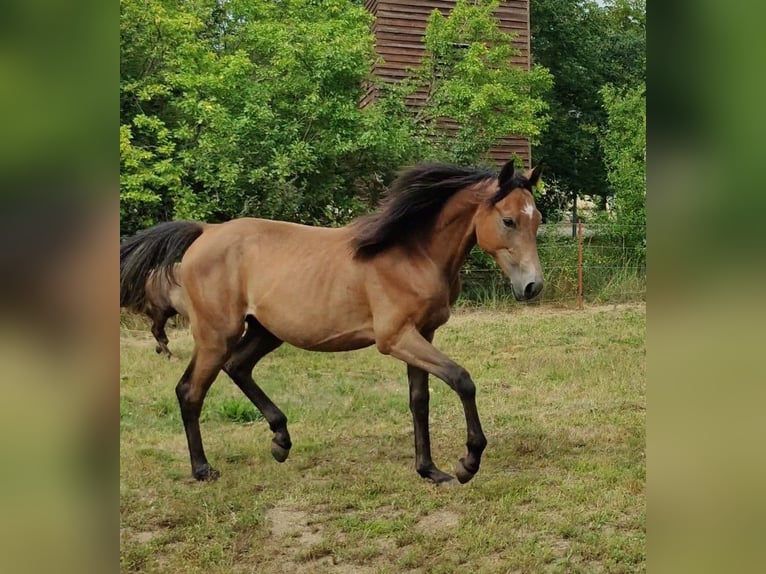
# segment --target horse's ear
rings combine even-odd
[[[498,179],[499,185],[501,189],[510,182],[513,177],[515,172],[515,167],[512,159],[504,165],[499,174]]]
[[[534,187],[538,183],[543,167],[543,163],[541,162],[530,172],[528,172],[527,178],[529,181],[530,187]]]

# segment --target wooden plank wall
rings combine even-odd
[[[432,11],[437,8],[446,16],[455,4],[454,0],[365,0],[365,6],[375,17],[373,31],[376,37],[376,51],[380,61],[374,66],[373,73],[386,82],[397,82],[407,76],[407,68],[417,66],[424,54],[423,38],[427,21]],[[500,21],[500,27],[503,31],[517,33],[514,44],[520,55],[511,58],[513,63],[529,70],[530,65],[529,0],[503,0],[495,13]],[[513,153],[520,156],[525,165],[529,165],[531,153],[530,144],[526,138],[510,136],[502,139],[491,149],[490,156],[498,164],[507,161]],[[362,108],[376,97],[375,88],[369,87],[361,103]],[[417,105],[416,97],[411,105]]]

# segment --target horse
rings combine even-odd
[[[186,435],[193,477],[200,481],[217,479],[221,473],[210,465],[204,451],[199,422],[205,395],[222,369],[263,415],[272,432],[271,453],[278,463],[287,460],[292,443],[285,415],[254,381],[252,373],[257,362],[285,342],[305,350],[325,352],[349,351],[375,345],[379,352],[405,362],[409,386],[409,404],[414,426],[415,465],[418,475],[435,483],[468,482],[478,471],[487,442],[475,403],[476,387],[468,371],[432,345],[435,330],[446,323],[460,291],[459,270],[475,244],[492,256],[509,279],[515,299],[525,302],[538,296],[544,285],[535,237],[541,220],[532,192],[542,167],[516,172],[510,161],[499,172],[427,162],[400,172],[378,210],[335,229],[265,219],[243,218],[212,224],[187,221],[164,222],[135,234],[121,245],[121,295],[132,290],[136,303],[147,296],[143,287],[152,269],[179,275],[184,288],[194,347],[192,358],[175,388]],[[432,459],[429,430],[429,374],[439,378],[455,391],[462,403],[467,427],[466,455],[455,463],[455,477],[437,468]]]
[[[143,290],[128,290],[124,291],[125,298],[121,296],[121,306],[136,312],[145,314],[152,321],[151,332],[157,342],[155,350],[158,354],[163,353],[167,358],[171,358],[172,354],[168,347],[169,340],[165,330],[165,326],[168,320],[177,314],[188,319],[184,299],[183,290],[179,282],[178,263],[168,273],[155,269],[148,274]]]

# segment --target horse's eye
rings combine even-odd
[[[511,218],[503,218],[503,222],[505,226],[509,228],[513,228],[516,226],[515,221]]]

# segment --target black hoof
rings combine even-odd
[[[285,461],[288,457],[289,453],[289,449],[285,449],[285,448],[272,441],[271,446],[271,453],[275,460],[281,463]]]
[[[198,481],[205,481],[212,482],[217,480],[220,476],[220,472],[206,464],[200,468],[193,471],[193,477]]]
[[[452,475],[448,474],[433,466],[423,469],[418,469],[418,473],[421,477],[430,481],[437,485],[445,485],[454,483],[455,479]]]
[[[467,469],[464,463],[464,459],[461,458],[456,465],[455,469],[455,473],[458,480],[461,484],[464,484],[471,480],[474,477],[475,473]]]

